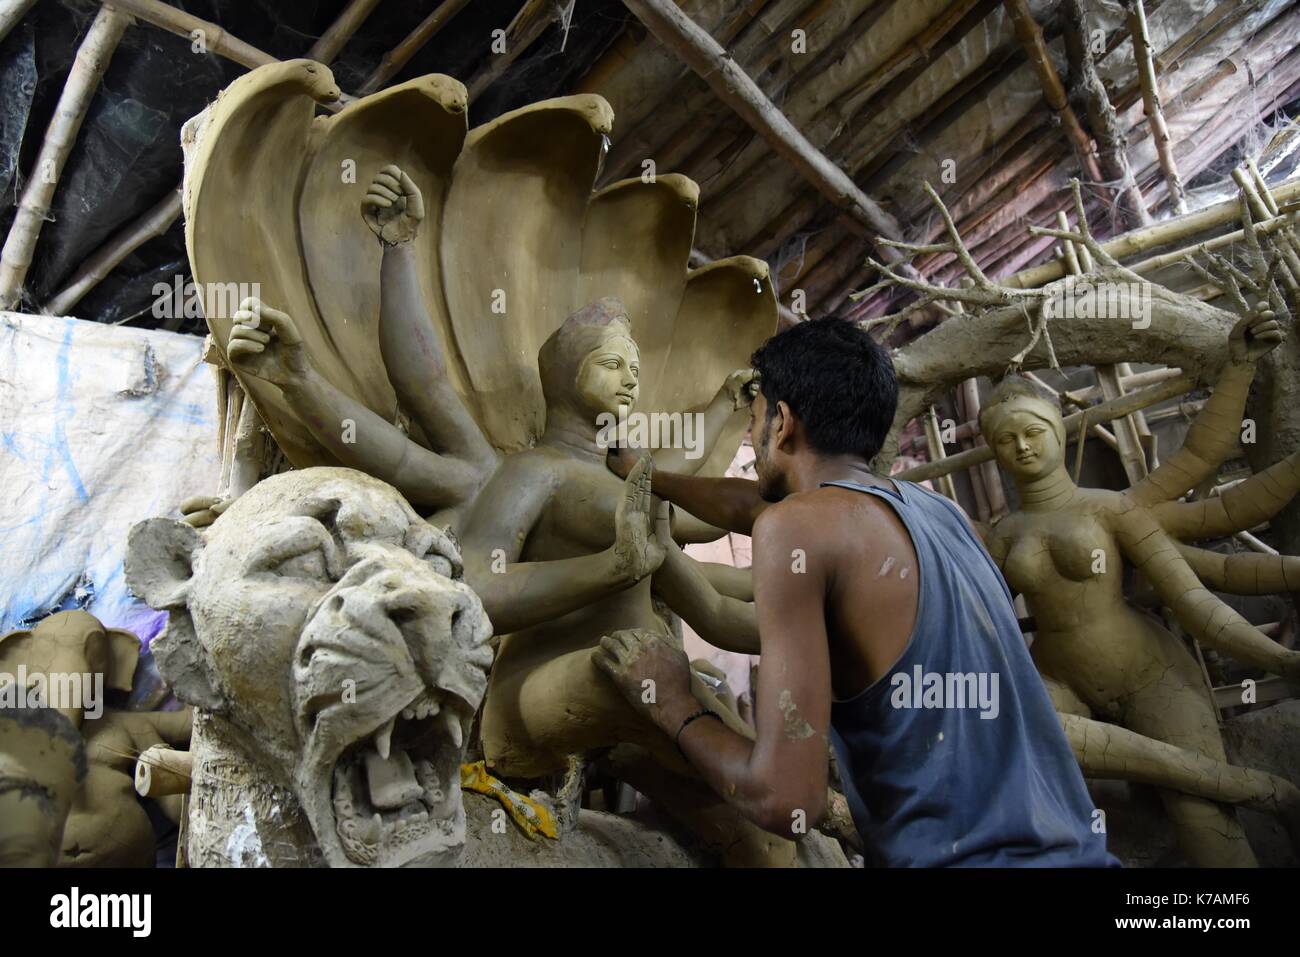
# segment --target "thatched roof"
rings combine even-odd
[[[1174,205],[1145,112],[1125,6],[1112,0],[680,0],[680,9],[718,41],[800,133],[899,224],[900,238],[925,244],[941,239],[942,224],[922,189],[930,181],[947,202],[978,263],[992,277],[1006,276],[1053,256],[1053,238],[1029,236],[1028,224],[1051,226],[1070,203],[1068,178],[1081,176],[1097,234],[1121,233],[1140,219],[1132,200],[1122,204],[1111,176],[1122,153],[1144,208],[1157,220],[1172,215]],[[874,235],[835,203],[617,0],[452,0],[439,3],[176,0],[168,6],[210,21],[248,46],[280,60],[303,56],[346,10],[359,15],[330,67],[348,93],[430,72],[450,73],[470,86],[472,126],[529,101],[580,91],[602,93],[615,108],[615,129],[601,183],[642,172],[650,159],[658,172],[684,172],[702,186],[696,249],[707,258],[744,253],[768,258],[787,306],[801,289],[808,314],[878,315],[895,307],[904,293],[889,290],[853,305],[846,296],[873,281]],[[138,18],[115,49],[61,175],[24,287],[24,307],[35,312],[51,303],[99,249],[167,200],[181,178],[180,126],[247,67],[214,52],[194,53],[190,39]],[[1192,208],[1231,196],[1229,171],[1245,154],[1258,155],[1270,183],[1291,173],[1298,137],[1273,136],[1300,107],[1300,13],[1294,0],[1146,0],[1145,9],[1173,155]],[[78,48],[99,6],[87,0],[38,0],[0,44],[0,173],[7,229]],[[152,325],[153,284],[187,272],[179,222],[135,249],[68,310],[89,319]],[[440,27],[395,74],[375,77],[383,59],[431,14],[440,14]],[[1086,85],[1079,48],[1088,49],[1116,120],[1108,130]],[[960,269],[949,252],[916,259],[926,278],[954,284]],[[1026,13],[1041,30],[1047,65],[1038,63]],[[493,30],[506,30],[507,55],[492,52]],[[123,9],[158,8],[157,0],[131,0]],[[171,325],[201,332],[201,320],[181,319]],[[1066,98],[1053,97],[1053,72]]]

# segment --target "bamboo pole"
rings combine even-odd
[[[1171,245],[1227,223],[1240,221],[1240,209],[1238,201],[1234,198],[1176,218],[1156,223],[1151,226],[1129,232],[1102,243],[1102,248],[1118,260],[1155,248]],[[1061,278],[1065,275],[1063,264],[1057,260],[1024,271],[1000,281],[1005,285],[1022,289],[1035,288]],[[1280,185],[1272,191],[1279,206],[1286,206],[1293,200],[1300,199],[1300,176]],[[1179,250],[1174,259],[1183,258],[1185,252]]]
[[[380,0],[350,0],[349,4],[306,54],[306,58],[325,63],[333,60],[379,4]]]
[[[1064,7],[1064,38],[1076,95],[1084,99],[1091,129],[1100,147],[1098,159],[1105,179],[1117,182],[1116,195],[1128,228],[1150,225],[1151,220],[1127,158],[1127,142],[1091,53],[1087,20],[1082,0],[1066,0]]]
[[[1136,418],[1140,411],[1111,421],[1122,466],[1131,484],[1136,485],[1149,472]],[[1096,380],[1104,400],[1108,401],[1120,398],[1125,394],[1121,383],[1119,369],[1114,365],[1096,365],[1094,369]],[[1077,247],[1071,240],[1063,240],[1065,262],[1070,272],[1075,276],[1091,271],[1094,265],[1089,252],[1084,246]],[[1057,212],[1057,227],[1063,231],[1069,231],[1068,218],[1064,212]],[[1078,442],[1079,463],[1076,469],[1076,482],[1082,462],[1084,440]]]
[[[1241,167],[1235,167],[1231,174],[1246,199],[1255,222],[1267,221],[1277,208],[1276,202],[1271,196],[1266,200],[1257,187],[1256,182],[1263,182],[1256,168],[1254,179]],[[1290,242],[1290,238],[1285,229],[1276,241],[1276,245],[1282,256],[1284,268],[1279,271],[1279,277],[1289,289],[1293,297],[1300,296],[1300,259]],[[1270,194],[1265,185],[1263,194]]]
[[[928,452],[931,463],[942,463],[946,457],[936,410],[932,404],[924,417],[924,427],[927,440]],[[939,492],[955,503],[957,499],[951,472],[946,472],[936,477]]]
[[[135,769],[135,790],[141,797],[154,798],[168,795],[188,793],[192,774],[192,753],[187,750],[177,750],[164,745],[153,745],[139,755]]]
[[[1087,410],[1087,418],[1093,421],[1116,418],[1151,406],[1183,394],[1197,386],[1196,376],[1184,375],[1147,389],[1130,393],[1110,402],[1104,402]],[[937,477],[962,468],[968,468],[994,458],[992,449],[985,445],[947,457],[940,463],[927,463],[904,471],[895,477],[914,482]],[[1077,432],[1080,424],[1084,419],[1084,411],[1064,417],[1067,440]]]
[[[181,195],[179,190],[171,190],[167,196],[135,221],[126,229],[115,235],[85,261],[71,280],[50,299],[42,311],[47,314],[58,316],[68,315],[70,310],[130,254],[146,242],[165,233],[181,214]]]
[[[0,256],[0,309],[13,309],[19,304],[39,233],[48,215],[53,196],[67,159],[101,79],[130,20],[127,14],[111,6],[101,7],[80,45],[36,159],[35,165],[23,191],[14,219]]]
[[[658,39],[682,59],[714,90],[715,94],[796,168],[798,172],[832,203],[877,237],[901,242],[901,231],[896,221],[872,199],[862,192],[849,176],[813,146],[713,39],[669,0],[624,0],[625,4]],[[879,255],[887,262],[903,265],[903,256],[894,248],[876,242]]]
[[[384,55],[378,65],[357,91],[357,96],[365,96],[381,88],[406,65],[413,56],[422,49],[470,0],[444,0],[394,48]]]
[[[106,242],[82,264],[69,282],[47,302],[41,311],[49,315],[65,315],[129,255],[146,242],[166,232],[180,215],[182,184],[178,184],[165,198]],[[327,65],[337,56],[346,40],[362,23],[361,6],[368,0],[353,0],[312,49],[316,55],[309,57]],[[365,12],[368,16],[379,0],[375,0]],[[333,37],[327,44],[323,42],[326,37]]]
[[[654,156],[660,169],[682,169],[668,153],[681,148],[690,135],[702,131],[718,140],[728,139],[711,132],[717,129],[715,122],[701,122],[701,117],[707,115],[712,119],[712,108],[721,105],[707,87],[703,87],[691,71],[687,70],[668,86],[648,113],[622,133],[616,146],[611,149],[601,176],[601,183],[606,184],[632,175],[643,159]],[[733,59],[754,76],[763,72],[756,68],[756,59],[764,42],[777,49],[788,34],[773,30],[754,18],[769,5],[761,2],[742,4],[710,31],[718,42],[729,50]],[[600,92],[585,77],[582,85],[583,91]],[[712,194],[715,202],[723,195],[716,187]]]
[[[35,0],[0,0],[0,42],[4,39],[8,34],[24,17],[34,5]]]
[[[471,102],[479,96],[509,68],[532,44],[536,42],[556,18],[556,9],[550,0],[527,0],[505,30],[505,52],[491,54],[487,61],[479,67],[465,85]]]
[[[251,69],[270,63],[278,62],[275,57],[231,35],[217,24],[197,17],[157,0],[114,0],[115,6],[145,21],[177,35],[201,41],[207,51],[211,52]]]
[[[1162,109],[1143,0],[1127,0],[1128,24],[1132,38],[1146,115],[1151,127],[1160,166],[1163,171],[1176,214],[1188,213],[1184,187],[1173,155],[1171,139]]]
[[[1048,52],[1041,27],[1034,18],[1025,0],[1004,0],[1004,6],[1031,66],[1038,78],[1047,103],[1061,120],[1063,130],[1077,157],[1081,168],[1092,182],[1101,182],[1106,178],[1103,174],[1090,138],[1083,129],[1067,98],[1063,85]]]

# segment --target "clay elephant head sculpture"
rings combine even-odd
[[[130,692],[141,649],[139,639],[130,631],[104,627],[98,619],[84,611],[75,610],[56,613],[41,621],[31,630],[14,631],[0,637],[0,674],[18,678],[20,665],[28,688],[54,680],[62,682],[78,675],[78,686],[87,675],[103,691]],[[56,707],[78,729],[85,711],[91,710],[90,717],[98,717],[97,709],[102,709],[103,701],[92,701],[94,692],[82,687],[81,701],[84,706]]]
[[[242,496],[203,533],[180,522],[155,517],[133,527],[128,544],[127,581],[151,606],[170,612],[168,625],[152,646],[162,674],[180,698],[196,706],[191,795],[203,816],[191,815],[188,855],[193,865],[431,866],[454,863],[464,842],[465,820],[458,781],[464,741],[485,690],[491,628],[477,596],[461,581],[461,561],[456,545],[439,529],[422,520],[394,488],[358,472],[324,466],[272,476]]]

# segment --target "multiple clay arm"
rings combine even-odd
[[[391,165],[376,175],[363,202],[363,217],[385,246],[381,272],[381,350],[397,395],[433,444],[443,449],[443,455],[425,448],[322,377],[311,364],[291,317],[255,300],[242,303],[228,343],[228,357],[235,368],[278,385],[299,418],[317,440],[341,462],[391,483],[416,505],[449,507],[467,502],[495,466],[496,456],[448,380],[442,345],[420,293],[417,265],[411,245],[424,214],[422,196],[406,174]]]
[[[1179,540],[1194,540],[1226,536],[1234,532],[1250,529],[1271,519],[1300,491],[1300,452],[1293,453],[1267,469],[1229,488],[1220,495],[1190,502],[1166,502],[1154,507],[1153,511],[1162,527]]]
[[[758,654],[760,650],[756,610],[751,601],[723,594],[705,572],[705,566],[686,555],[666,533],[667,518],[661,517],[658,526],[659,539],[666,544],[664,561],[654,574],[653,587],[673,610],[705,640],[718,648],[743,654]],[[737,576],[719,576],[726,579],[724,585],[737,586],[743,584]]]
[[[399,401],[424,431],[432,445],[489,471],[496,466],[497,456],[450,382],[445,357],[446,353],[433,319],[428,313],[421,291],[414,246],[408,242],[384,247],[381,269],[381,309],[379,335],[384,364]]]
[[[664,552],[651,532],[650,459],[642,461],[626,479],[624,495],[615,518],[615,543],[603,551],[568,558],[533,562],[518,562],[527,537],[537,523],[554,490],[550,482],[541,482],[526,473],[518,457],[508,458],[479,497],[465,524],[464,537],[465,576],[480,598],[497,634],[508,634],[551,621],[635,584],[658,567]]]
[[[1241,595],[1263,595],[1300,590],[1300,557],[1246,552],[1224,554],[1176,542],[1176,548],[1199,579],[1208,586],[1220,591]]]
[[[1145,578],[1191,636],[1247,665],[1290,678],[1300,678],[1300,652],[1288,651],[1264,635],[1206,588],[1188,564],[1182,560],[1174,541],[1159,525],[1149,510],[1138,507],[1127,510],[1116,518],[1116,535],[1125,557]]]
[[[1254,377],[1256,362],[1282,340],[1284,334],[1271,309],[1259,307],[1239,319],[1229,336],[1229,361],[1225,364],[1212,395],[1191,425],[1181,447],[1173,456],[1125,493],[1135,503],[1148,507],[1175,500],[1206,479],[1216,474],[1220,465],[1229,458],[1236,446],[1249,389]]]

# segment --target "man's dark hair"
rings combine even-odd
[[[768,404],[768,417],[773,415],[777,401],[785,401],[802,422],[812,449],[823,454],[858,454],[869,460],[878,453],[892,424],[898,401],[898,386],[889,353],[856,324],[835,317],[802,322],[769,339],[752,355],[751,364],[759,374],[759,387]]]

